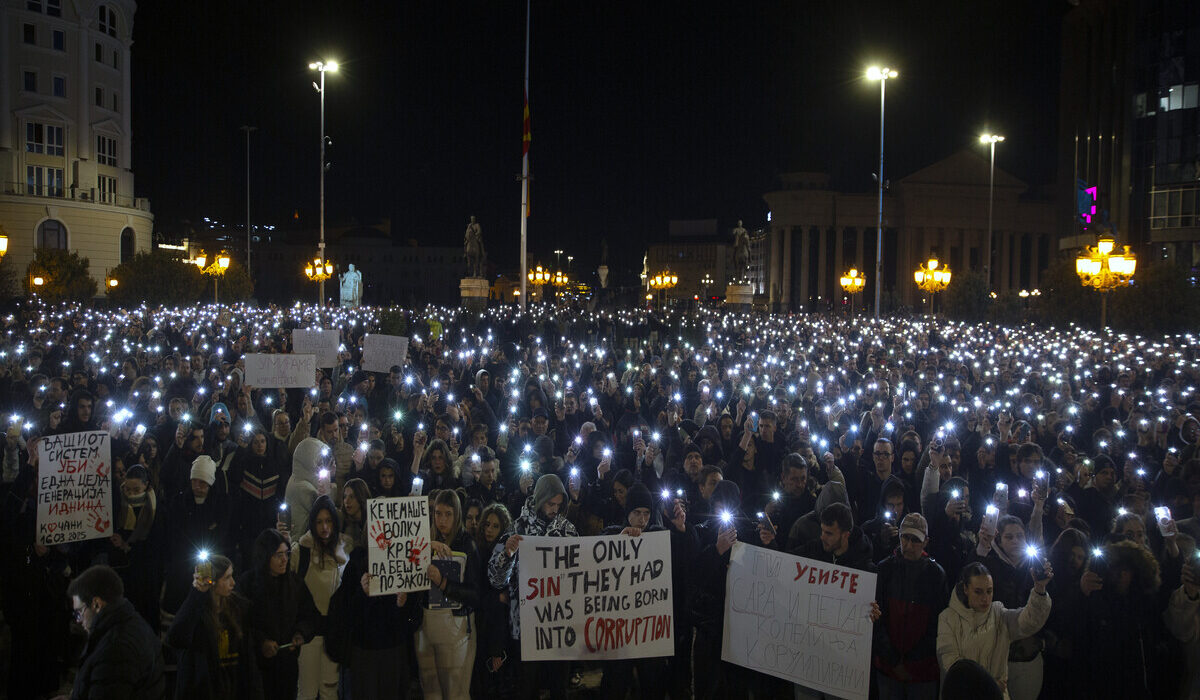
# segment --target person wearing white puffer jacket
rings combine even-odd
[[[308,530],[309,512],[315,499],[321,495],[328,495],[336,503],[336,486],[331,482],[334,472],[334,459],[331,449],[321,441],[315,438],[304,438],[297,447],[293,456],[292,473],[285,490],[285,501],[290,521],[289,527],[291,540],[295,543]]]
[[[1008,663],[1009,644],[1012,640],[1030,636],[1039,631],[1049,617],[1051,602],[1045,588],[1053,574],[1049,565],[1045,564],[1044,578],[1038,579],[1035,571],[1035,583],[1025,607],[1008,610],[1000,601],[993,601],[993,583],[991,574],[983,564],[976,562],[966,566],[945,610],[940,613],[938,620],[937,653],[943,676],[959,659],[969,659],[982,665],[998,683],[1007,699]]]

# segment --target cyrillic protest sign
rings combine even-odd
[[[363,337],[362,369],[371,372],[389,372],[392,366],[403,366],[406,359],[409,340],[407,337],[371,333]]]
[[[371,596],[426,590],[431,588],[427,573],[431,558],[430,541],[431,530],[428,498],[424,496],[369,499],[367,503],[367,545]]]
[[[674,654],[670,532],[660,531],[633,537],[626,535],[566,538],[550,537],[523,537],[519,550],[521,650],[522,660],[623,659],[669,656]]]
[[[310,354],[266,354],[259,353],[245,355],[245,384],[253,387],[270,388],[310,388],[316,384],[316,367],[315,356]]]
[[[870,683],[872,628],[869,605],[875,600],[876,574],[786,554],[738,542],[733,545],[726,582],[726,606],[721,659],[848,700],[866,700]]]
[[[307,329],[297,329],[292,331],[292,349],[294,354],[313,354],[316,358],[316,367],[331,368],[336,365],[340,341],[339,332],[335,330]]]
[[[112,536],[112,486],[109,433],[102,431],[89,431],[47,436],[39,440],[37,445],[38,475],[37,540],[44,545],[54,545]]]

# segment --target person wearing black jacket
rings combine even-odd
[[[791,553],[799,556],[869,572],[875,571],[872,546],[870,542],[859,527],[855,526],[850,508],[844,504],[835,502],[828,505],[821,512],[819,517],[821,529],[819,539],[808,543]]]
[[[341,628],[335,635],[346,639],[348,650],[350,700],[391,700],[397,696],[398,689],[408,689],[409,650],[414,632],[421,624],[422,608],[418,603],[418,596],[404,593],[371,597],[366,548],[357,548],[352,551],[344,571],[341,584],[331,600],[329,622]]]
[[[252,605],[249,618],[250,630],[262,679],[265,700],[290,700],[297,697],[298,683],[298,651],[316,635],[320,616],[307,587],[299,575],[289,569],[289,543],[282,533],[274,529],[264,529],[254,542],[253,556],[248,557],[251,567],[245,578],[244,590]]]
[[[741,512],[741,491],[733,481],[720,481],[709,498],[713,514],[695,527],[700,551],[693,560],[691,585],[689,589],[689,608],[695,628],[693,652],[694,685],[698,699],[745,697],[750,685],[764,679],[742,667],[721,660],[721,652],[724,621],[726,581],[730,553],[734,543],[739,541],[758,546],[773,547],[775,540],[774,528],[760,523]]]
[[[121,698],[127,700],[157,700],[165,696],[164,666],[160,641],[157,635],[123,596],[123,587],[120,577],[109,566],[97,565],[86,570],[70,584],[67,590],[77,620],[89,635],[83,661],[75,677],[70,700],[86,700],[92,698]]]
[[[791,453],[784,458],[780,478],[780,490],[772,492],[764,509],[771,518],[777,529],[780,549],[785,551],[790,549],[789,540],[792,527],[803,515],[813,511],[816,505],[816,497],[810,485],[809,466],[803,456],[797,453]]]
[[[899,546],[878,564],[876,596],[881,615],[875,623],[872,652],[875,680],[882,700],[911,697],[936,697],[939,674],[936,646],[939,614],[947,607],[948,599],[945,571],[924,551],[928,538],[928,523],[919,513],[909,513],[901,522],[899,530]]]

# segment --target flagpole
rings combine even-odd
[[[524,88],[523,142],[521,210],[520,221],[520,308],[523,313],[526,309],[528,294],[526,273],[528,268],[527,259],[527,229],[529,186],[529,151],[528,113],[529,67],[530,17],[531,0],[527,0]]]

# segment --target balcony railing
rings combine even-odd
[[[58,188],[44,185],[40,187],[29,186],[26,182],[4,182],[4,194],[21,196],[42,197],[49,199],[59,199],[129,208],[150,212],[149,199],[110,193],[102,193],[98,188],[78,188],[66,187]]]

